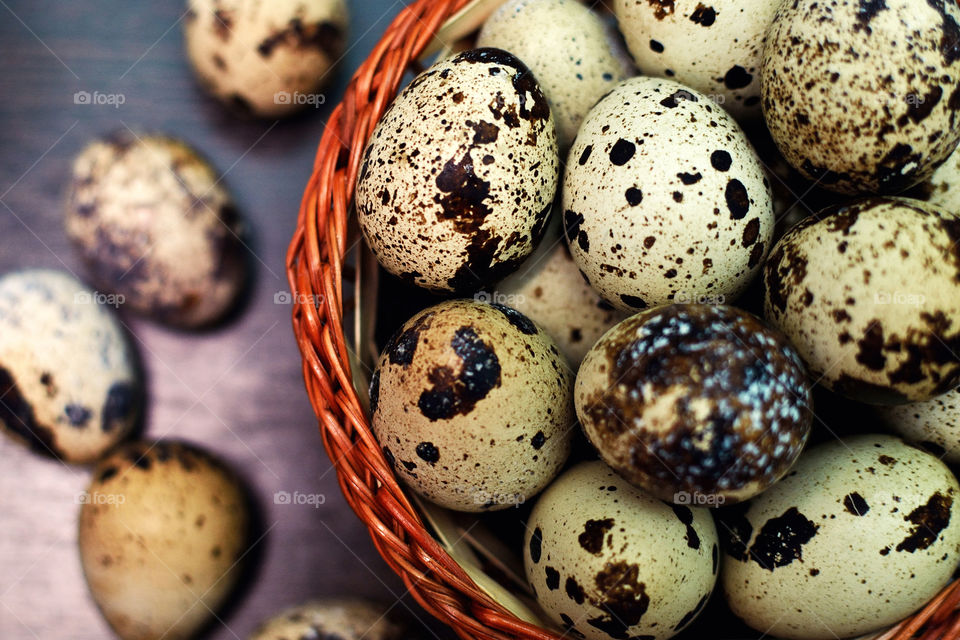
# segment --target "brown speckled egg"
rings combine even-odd
[[[239,0],[189,0],[184,20],[184,37],[189,61],[201,84],[216,98],[241,113],[272,118],[283,117],[307,106],[317,107],[326,101],[317,92],[330,81],[331,70],[343,54],[348,26],[348,10],[346,0],[271,0],[267,2],[243,2]]]
[[[771,192],[760,161],[734,119],[705,96],[673,81],[640,77],[622,83],[589,113],[570,152],[563,187],[564,225],[573,258],[593,286],[608,301],[622,310],[636,310],[676,300],[696,301],[707,295],[714,302],[729,302],[745,290],[769,250],[774,224]]]
[[[634,0],[616,0],[614,7],[620,28],[639,67],[648,75],[673,78],[710,96],[719,104],[737,117],[758,117],[760,113],[760,70],[765,35],[780,4],[779,0],[680,0],[641,2]]]
[[[911,442],[916,443],[929,450],[938,457],[952,464],[960,464],[960,389],[956,389],[928,401],[903,405],[877,407],[876,412],[881,422],[890,430]]]
[[[530,255],[542,237],[557,187],[559,166],[555,128],[549,105],[533,74],[516,57],[499,49],[468,50],[421,73],[400,95],[380,121],[366,149],[358,177],[356,203],[360,227],[373,253],[387,271],[419,286],[438,291],[469,292],[507,277]]]
[[[225,188],[210,165],[185,143],[158,135],[138,135],[128,132],[89,144],[75,160],[66,210],[66,229],[98,288],[123,295],[124,305],[166,323],[187,328],[208,325],[220,319],[233,306],[245,282],[247,272],[242,223]]]
[[[955,151],[934,173],[931,179],[909,192],[910,196],[924,201],[941,208],[948,212],[960,217],[960,151]]]
[[[960,383],[960,219],[921,202],[894,198],[871,198],[848,206],[832,207],[801,222],[780,240],[765,267],[765,317],[785,333],[807,364],[814,379],[842,395],[870,404],[892,404],[921,401],[949,391]]]
[[[553,341],[531,321],[513,309],[501,305],[459,300],[441,303],[414,316],[391,339],[381,355],[371,382],[372,427],[388,461],[394,466],[400,479],[422,496],[446,508],[475,512],[506,508],[531,499],[558,473],[569,453],[574,423],[572,400],[573,375]]]
[[[617,310],[599,296],[584,279],[573,260],[569,250],[559,233],[559,226],[551,224],[542,244],[518,272],[498,285],[495,300],[518,310],[543,328],[554,340],[573,368],[577,369],[587,352],[608,329],[627,317],[626,313]]]
[[[561,475],[538,500],[526,525],[524,564],[527,577],[539,603],[554,622],[563,627],[566,637],[599,640],[634,638],[665,640],[679,633],[699,615],[711,595],[718,573],[719,550],[716,528],[708,509],[666,504],[629,485],[601,461],[582,463]]]
[[[625,77],[625,69],[614,53],[603,22],[591,9],[576,0],[512,0],[501,6],[485,23],[478,37],[477,45],[481,47],[496,47],[510,52],[524,62],[535,75],[550,103],[555,119],[560,149],[566,149],[575,138],[581,122],[593,105]]]
[[[63,272],[37,269],[12,272],[0,277],[0,430],[39,453],[78,463],[91,462],[129,435],[135,424],[142,398],[142,383],[135,355],[120,324],[106,304],[113,301],[106,297],[102,300],[73,277]]]
[[[721,582],[726,599],[734,613],[752,627],[774,637],[802,640],[829,640],[852,637],[889,626],[917,610],[949,582],[960,557],[960,507],[957,502],[960,487],[950,470],[934,457],[891,436],[867,435],[823,444],[805,453],[785,479],[751,502],[722,511],[718,528],[725,543]]]
[[[888,0],[855,2],[851,0],[794,0],[783,3],[767,36],[762,66],[762,105],[767,125],[788,161],[808,177],[833,190],[845,193],[898,193],[929,178],[939,164],[952,153],[960,139],[960,123],[957,118],[960,107],[960,10],[955,0]]]
[[[240,577],[242,560],[248,550],[250,518],[247,496],[236,476],[214,457],[191,445],[170,441],[130,443],[116,450],[98,464],[88,491],[82,495],[79,523],[79,549],[84,572],[91,594],[110,625],[122,640],[183,640],[194,637],[226,599]]]
[[[617,325],[588,353],[577,376],[575,392],[577,416],[601,457],[627,480],[664,501],[714,505],[745,500],[768,488],[788,471],[800,453],[810,431],[812,396],[801,359],[783,336],[748,313],[733,307],[698,305],[669,305],[642,312]]]
[[[404,640],[408,637],[401,626],[392,620],[388,608],[368,601],[356,599],[334,599],[313,601],[287,609],[266,621],[251,635],[249,640]]]

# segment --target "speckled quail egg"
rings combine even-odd
[[[112,628],[122,640],[183,640],[193,637],[229,595],[240,574],[241,561],[247,550],[250,516],[246,495],[235,475],[214,457],[190,445],[169,441],[131,443],[120,447],[98,464],[88,491],[82,495],[79,528],[80,559],[91,594]]]
[[[624,78],[624,68],[613,52],[603,21],[589,8],[576,0],[511,0],[505,4],[486,21],[478,37],[477,45],[481,47],[496,47],[510,52],[524,62],[535,75],[550,103],[555,120],[560,149],[567,149],[574,139],[583,119],[594,104]]]
[[[722,514],[719,529],[726,545],[720,579],[731,610],[752,627],[775,637],[810,640],[854,637],[895,623],[916,610],[948,584],[960,558],[960,506],[956,503],[960,487],[949,469],[940,460],[891,436],[865,435],[820,445],[805,453],[787,477],[761,496]]]
[[[772,134],[788,161],[805,175],[832,190],[847,193],[898,193],[929,178],[938,166],[954,151],[960,138],[960,123],[957,118],[960,107],[960,8],[953,0],[891,0],[854,2],[847,0],[797,0],[783,3],[768,34],[763,58],[761,83],[763,113]]]
[[[510,275],[532,252],[541,239],[557,187],[559,166],[554,120],[547,102],[533,75],[519,59],[501,50],[487,48],[464,52],[450,60],[439,62],[413,80],[381,119],[365,151],[357,182],[356,205],[361,229],[374,255],[387,271],[417,285],[439,291],[469,292]]]
[[[101,288],[123,296],[125,308],[132,308],[165,323],[190,328],[207,325],[221,318],[233,305],[246,280],[246,260],[240,219],[228,195],[211,166],[185,143],[158,135],[140,136],[127,132],[89,144],[75,160],[66,210],[66,230],[88,268],[93,281]]]
[[[406,637],[401,626],[392,620],[387,614],[387,608],[364,600],[352,599],[317,600],[292,607],[267,620],[250,636],[250,640],[401,640]]]
[[[812,396],[801,359],[781,334],[771,329],[751,314],[733,307],[700,305],[668,305],[638,313],[610,330],[589,352],[578,373],[575,390],[576,411],[586,434],[605,461],[630,482],[661,499],[679,503],[700,500],[711,505],[741,501],[760,493],[784,475],[798,457],[810,432]]]
[[[518,272],[498,285],[495,295],[497,301],[516,309],[532,320],[552,337],[573,368],[577,369],[587,352],[608,329],[627,317],[625,313],[617,310],[599,296],[583,278],[559,232],[559,225],[551,224],[542,244]]]
[[[475,512],[506,508],[533,498],[559,471],[569,453],[574,420],[572,402],[573,375],[553,341],[529,319],[513,309],[501,305],[461,300],[445,302],[420,312],[400,328],[385,347],[372,378],[370,391],[373,429],[388,461],[394,466],[400,479],[422,496],[446,508]]]
[[[564,226],[574,260],[596,290],[611,303],[623,310],[636,310],[672,301],[696,301],[707,295],[714,302],[730,301],[745,290],[769,250],[774,225],[771,190],[756,154],[732,117],[702,94],[669,80],[639,77],[622,83],[589,113],[570,152],[563,187]]]
[[[119,322],[105,305],[109,299],[102,300],[70,275],[59,271],[35,269],[8,273],[0,278],[0,429],[40,453],[77,463],[91,462],[128,435],[134,426],[141,401],[142,385],[135,355]]]
[[[909,195],[939,207],[956,216],[960,216],[960,151],[955,151],[934,173],[930,180],[911,191]]]
[[[599,640],[638,638],[664,640],[673,636],[693,621],[706,605],[717,578],[719,554],[717,531],[708,509],[664,503],[631,486],[600,461],[582,463],[564,473],[538,500],[525,527],[524,562],[527,578],[545,612],[572,637]]]
[[[830,208],[799,223],[780,240],[765,267],[765,316],[787,335],[820,383],[849,398],[873,404],[893,404],[921,401],[946,392],[960,384],[960,247],[960,219],[916,200],[891,198],[871,198],[849,205]]]
[[[184,31],[187,54],[200,83],[216,98],[242,113],[271,118],[286,116],[305,106],[321,106],[325,101],[317,92],[329,82],[331,70],[341,57],[345,47],[349,19],[346,0],[272,0],[268,2],[242,2],[238,0],[189,0],[187,13],[184,19]]]
[[[960,388],[927,401],[905,405],[877,407],[876,412],[881,422],[889,429],[911,442],[916,443],[949,463],[960,464]]]
[[[711,0],[706,3],[695,0],[680,0],[641,2],[634,0],[616,0],[614,6],[619,26],[638,65],[648,75],[673,78],[708,95],[737,117],[758,117],[760,113],[760,72],[765,35],[780,4],[779,0]]]

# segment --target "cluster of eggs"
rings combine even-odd
[[[442,507],[483,514],[539,497],[526,520],[523,555],[530,588],[546,617],[574,638],[667,638],[679,633],[703,611],[717,583],[731,611],[759,631],[797,640],[858,636],[891,625],[920,607],[949,582],[960,561],[959,484],[945,463],[960,460],[956,389],[960,383],[960,228],[957,191],[960,94],[960,8],[953,2],[798,0],[611,2],[622,40],[611,36],[607,17],[574,0],[509,0],[485,22],[475,48],[441,60],[415,78],[389,107],[365,148],[356,184],[356,215],[365,240],[385,270],[410,284],[455,297],[417,313],[388,340],[370,386],[372,426],[387,461],[410,489]],[[814,425],[814,386],[872,406],[866,414],[899,435],[848,435],[805,449]],[[830,205],[784,231],[781,219],[797,216],[780,202],[789,184],[804,184]],[[580,427],[600,459],[566,465]],[[642,76],[624,62],[624,43]]]

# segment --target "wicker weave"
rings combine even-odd
[[[404,581],[414,598],[429,612],[465,638],[555,640],[562,637],[519,620],[481,591],[430,535],[413,505],[402,491],[373,434],[365,411],[353,385],[348,349],[343,330],[343,265],[348,239],[348,214],[363,150],[378,121],[397,92],[405,72],[417,69],[416,59],[427,48],[439,28],[470,0],[419,0],[402,10],[364,63],[357,70],[340,103],[331,114],[315,158],[314,168],[301,204],[297,226],[288,250],[286,270],[295,302],[292,315],[294,330],[302,356],[305,382],[327,451],[336,468],[339,483],[348,502],[367,527],[381,556]],[[942,592],[925,610],[882,636],[884,640],[960,638],[960,582]],[[319,307],[304,301],[321,300]]]

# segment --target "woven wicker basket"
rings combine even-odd
[[[419,58],[448,42],[469,34],[497,4],[497,0],[419,0],[400,11],[366,61],[357,70],[340,103],[331,114],[316,155],[313,172],[301,204],[297,226],[288,251],[286,268],[295,303],[291,320],[302,356],[305,382],[327,451],[334,463],[342,491],[352,508],[369,529],[374,543],[386,562],[403,580],[416,600],[429,612],[465,638],[558,640],[564,636],[521,620],[484,592],[428,531],[420,512],[400,487],[370,428],[364,392],[358,393],[354,377],[357,360],[350,342],[345,337],[345,287],[354,288],[352,299],[358,300],[372,284],[354,277],[356,270],[344,263],[358,236],[348,223],[356,177],[364,148],[378,121],[394,97],[406,73],[420,70]],[[943,590],[921,613],[877,637],[881,640],[960,638],[960,581]]]

